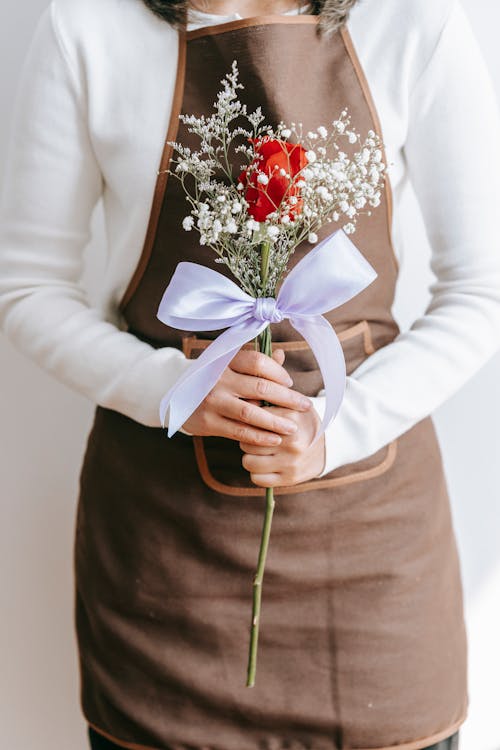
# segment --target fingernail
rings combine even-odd
[[[287,434],[291,434],[296,432],[299,426],[295,423],[289,422],[283,425],[284,428]]]
[[[277,445],[281,444],[282,440],[281,437],[277,436],[275,436],[269,439],[269,443],[272,445]]]
[[[307,398],[301,398],[299,403],[302,408],[307,409],[311,406],[311,401]]]
[[[290,388],[293,384],[293,380],[289,375],[288,377],[288,385]]]

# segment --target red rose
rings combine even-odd
[[[288,216],[292,219],[302,211],[302,200],[300,196],[300,188],[295,184],[299,179],[298,172],[307,165],[306,150],[299,144],[295,144],[268,137],[260,139],[250,139],[255,145],[256,157],[250,166],[252,170],[248,176],[249,167],[242,171],[239,177],[238,181],[246,186],[244,195],[249,205],[249,213],[256,221],[263,222],[269,214],[275,211],[285,198],[288,208]],[[265,185],[258,181],[259,174],[263,174],[269,179]],[[290,197],[298,198],[295,204],[287,204]],[[280,174],[281,169],[285,170],[286,174]]]

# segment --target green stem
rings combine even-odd
[[[253,599],[249,650],[246,687],[253,687],[255,682],[259,628],[261,605],[262,586],[266,559],[270,536],[272,519],[275,504],[273,488],[266,488],[266,504],[258,558],[257,570],[253,582]],[[261,268],[262,294],[264,294],[268,276],[269,264],[270,242],[263,242],[261,248]],[[270,326],[267,326],[256,342],[256,348],[268,356],[272,356],[272,342]]]

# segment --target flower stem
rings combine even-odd
[[[253,601],[246,686],[253,687],[255,682],[259,628],[262,588],[266,559],[270,536],[272,519],[275,504],[273,488],[266,488],[266,501],[265,512],[258,558],[257,570],[253,582]],[[261,270],[262,294],[264,295],[268,276],[270,243],[264,241],[261,246]],[[267,325],[256,344],[262,353],[271,356],[272,352],[271,326]]]

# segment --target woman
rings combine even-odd
[[[300,7],[286,0],[214,1],[195,7],[167,0],[55,0],[41,20],[26,63],[18,100],[2,213],[0,299],[3,330],[22,351],[98,405],[82,469],[75,541],[76,620],[81,672],[81,700],[93,748],[212,747],[233,750],[264,748],[454,749],[467,711],[466,650],[460,573],[444,474],[431,414],[496,352],[500,309],[500,260],[495,247],[497,202],[500,195],[500,123],[491,81],[458,0],[385,0],[327,0]],[[159,298],[180,257],[212,263],[180,225],[184,203],[177,181],[165,177],[171,153],[164,140],[190,137],[179,128],[178,112],[210,111],[220,80],[237,58],[246,101],[262,105],[269,122],[294,119],[316,128],[348,105],[357,131],[381,133],[391,167],[381,207],[356,231],[355,243],[379,273],[375,284],[328,316],[342,340],[349,374],[344,404],[322,442],[310,443],[324,405],[321,378],[310,352],[285,323],[275,326],[273,359],[242,349],[214,389],[173,438],[167,441],[158,418],[159,399],[215,334],[188,336],[160,324],[155,315]],[[391,312],[403,249],[397,202],[408,179],[416,189],[432,248],[432,300],[409,331],[401,332]],[[262,522],[262,488],[272,485],[278,497],[266,572],[256,687],[249,691],[244,685],[251,587]],[[103,198],[109,244],[101,310],[90,306],[79,280],[92,209]]]

